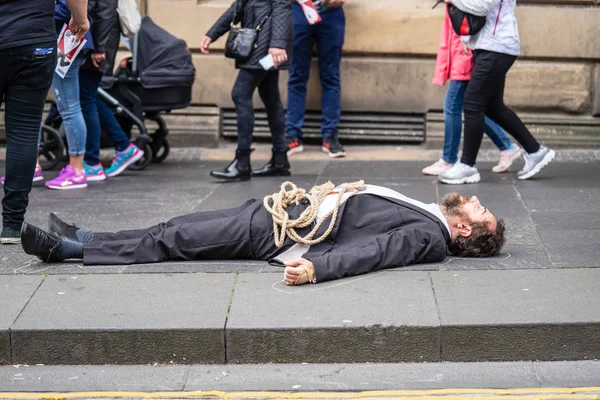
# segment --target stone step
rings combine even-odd
[[[493,271],[426,271],[390,270],[342,280],[290,288],[281,281],[281,273],[183,273],[76,275],[77,267],[72,266],[73,274],[50,275],[0,275],[0,364],[184,364],[429,362],[525,361],[587,360],[600,358],[600,293],[597,289],[600,273],[599,268]]]

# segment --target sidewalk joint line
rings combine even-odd
[[[439,339],[438,346],[440,361],[442,358],[442,347],[443,339],[442,341],[443,332],[443,328],[442,323],[441,314],[437,298],[433,281],[432,271],[427,271],[428,274],[430,282],[432,293],[433,293],[434,301],[438,318],[439,328],[438,341]]]
[[[236,273],[234,281],[232,286],[232,290],[228,307],[224,326],[223,335],[224,357],[224,361],[226,365],[228,362],[227,339],[226,332],[227,334],[227,324],[228,322],[231,309],[234,298],[235,289],[239,278],[240,272]]]

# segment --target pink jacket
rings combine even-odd
[[[468,55],[463,53],[461,39],[454,31],[451,24],[450,18],[445,8],[445,17],[440,37],[440,41],[436,61],[435,71],[433,81],[433,85],[443,86],[448,79],[453,80],[470,80],[473,67],[473,57],[470,49]]]

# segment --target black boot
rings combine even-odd
[[[252,175],[256,177],[275,176],[291,176],[290,167],[287,157],[287,151],[277,152],[273,151],[273,154],[271,160],[261,168],[257,170],[252,170]]]
[[[222,171],[218,171],[214,170],[210,172],[210,175],[216,178],[228,180],[249,180],[251,177],[250,154],[253,150],[237,150],[235,159]]]

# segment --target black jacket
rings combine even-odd
[[[450,240],[450,235],[443,222],[428,212],[403,201],[369,194],[352,196],[343,204],[342,217],[337,220],[333,231],[325,241],[311,247],[303,256],[314,264],[318,282],[363,274],[383,269],[406,266],[411,264],[439,262],[445,259],[447,246]],[[327,220],[322,228],[327,229]]]
[[[238,0],[246,3],[243,10],[242,27],[247,28],[256,28],[272,8],[272,13],[263,26],[257,37],[256,47],[250,57],[246,62],[236,62],[236,67],[248,69],[262,69],[258,61],[268,54],[269,48],[277,48],[287,50],[288,61],[278,68],[283,69],[289,68],[289,60],[291,60],[291,53],[293,46],[293,30],[291,12],[291,0]],[[206,35],[210,37],[213,42],[229,31],[238,2],[234,1],[230,8],[220,17]]]
[[[120,29],[117,11],[118,0],[88,0],[89,17],[94,45],[94,52],[106,52],[106,59],[100,66],[100,70],[103,74],[112,75],[116,55],[120,39]],[[89,59],[84,66],[87,68],[96,69]]]

